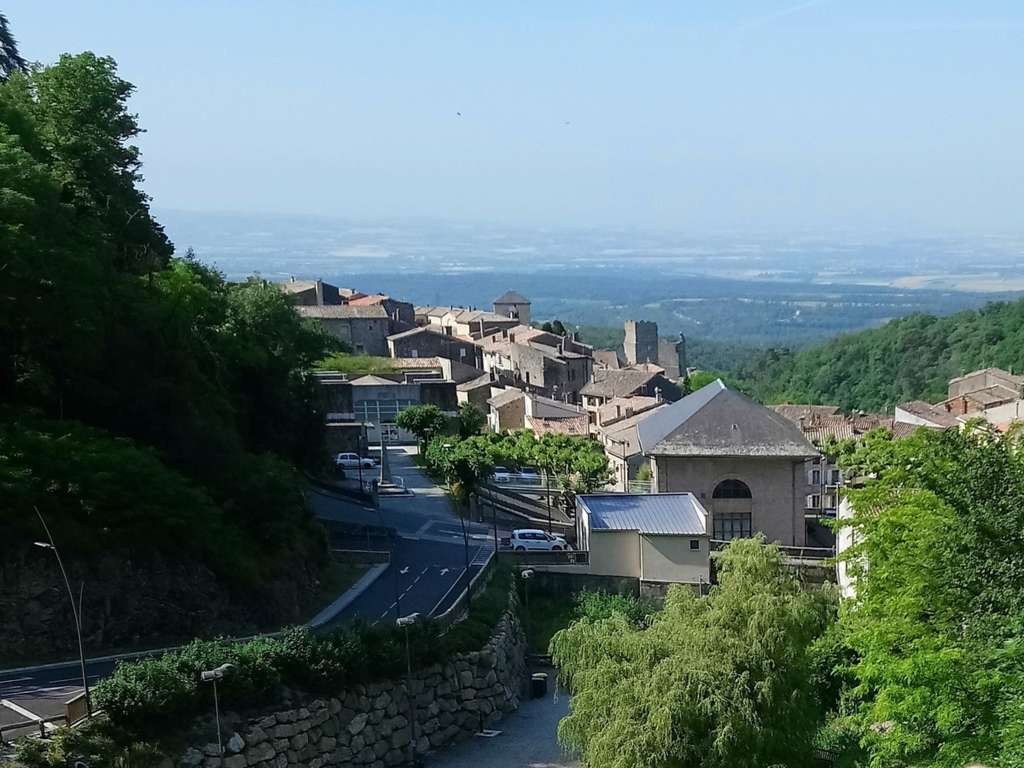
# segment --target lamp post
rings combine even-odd
[[[76,603],[64,565],[51,533],[40,511],[36,508],[35,510],[47,536],[48,542],[33,542],[36,546],[53,551],[65,583],[72,609],[78,645],[81,677],[85,697],[87,714],[90,718],[92,715],[91,698],[89,689],[84,652],[80,612],[82,592],[84,591],[84,581],[80,591],[79,602]]]
[[[219,704],[217,688],[217,681],[223,679],[226,673],[234,669],[235,665],[226,662],[213,670],[203,671],[199,674],[201,682],[211,682],[213,687],[213,692],[215,711],[215,716],[219,754],[223,757],[224,751],[222,740],[221,727],[219,713]]]
[[[410,750],[409,763],[412,767],[416,765],[416,747],[417,739],[415,705],[412,689],[412,676],[411,653],[409,635],[409,627],[416,624],[420,617],[418,612],[396,619],[396,625],[403,628],[405,645],[407,668],[407,696],[409,712],[410,732]]]

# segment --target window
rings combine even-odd
[[[689,542],[689,546],[690,550],[700,550],[700,541],[692,538]]]
[[[839,469],[831,469],[831,484],[838,485],[841,481],[841,475]]]
[[[528,386],[530,383],[530,372],[526,372],[525,375],[525,382]]]
[[[467,352],[465,348],[461,348],[459,351],[459,355],[460,359],[464,359],[466,356]]]
[[[416,400],[408,399],[374,400],[369,399],[354,403],[354,411],[357,420],[381,423],[393,423],[398,412],[416,404]]]
[[[752,534],[751,514],[747,513],[740,513],[714,514],[713,525],[713,534],[715,539],[726,541],[736,538],[749,538]]]
[[[749,487],[743,482],[737,479],[730,478],[722,481],[714,489],[712,499],[751,499],[752,497]]]
[[[414,348],[414,349],[411,350],[410,356],[413,358],[418,358],[418,350]]]
[[[821,496],[817,494],[813,494],[807,496],[807,507],[811,509],[819,509],[821,506]]]
[[[821,485],[821,473],[819,469],[813,469],[811,475],[811,484],[816,485]]]

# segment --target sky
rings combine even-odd
[[[47,63],[64,53],[91,50],[117,59],[121,76],[138,86],[132,104],[147,132],[141,139],[147,188],[157,207],[189,210],[294,213],[373,219],[402,217],[541,225],[644,227],[684,231],[889,231],[904,234],[1020,232],[1024,158],[1024,2],[975,0],[785,0],[460,2],[303,2],[196,0],[1,0],[25,58]]]

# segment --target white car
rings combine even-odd
[[[515,473],[502,466],[495,466],[492,476],[495,483],[510,483],[512,480]]]
[[[516,551],[536,550],[553,551],[569,550],[567,542],[563,537],[552,535],[538,529],[517,529],[512,531],[510,539],[510,546]]]
[[[542,481],[536,469],[524,467],[518,471],[511,470],[502,466],[495,466],[492,477],[495,483],[504,484],[535,485],[540,485]]]
[[[360,457],[355,453],[339,453],[336,458],[335,462],[338,467],[345,469],[374,468],[374,462],[371,458]]]

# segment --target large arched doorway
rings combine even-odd
[[[712,494],[713,539],[726,541],[736,538],[748,538],[752,536],[752,496],[749,486],[741,480],[734,478],[727,478],[718,483]]]

